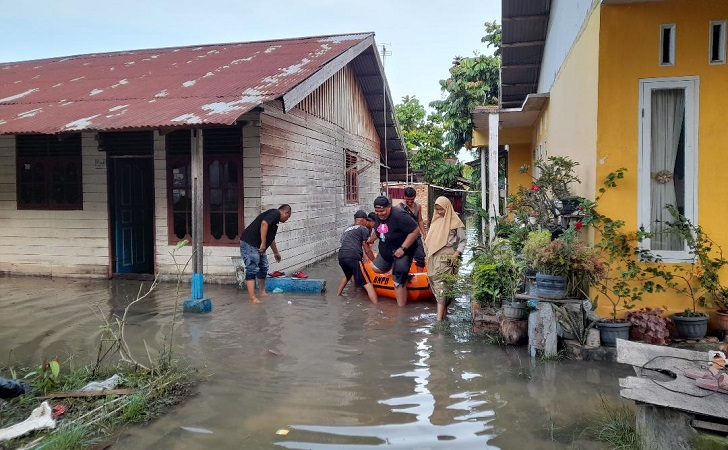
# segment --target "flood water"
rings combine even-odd
[[[333,258],[306,269],[312,278],[326,278],[329,289],[325,294],[270,294],[261,306],[248,303],[244,291],[233,285],[205,285],[205,295],[214,302],[211,314],[181,314],[174,343],[174,358],[198,368],[205,377],[195,396],[151,424],[125,430],[113,449],[366,449],[383,447],[402,449],[471,449],[482,448],[527,449],[602,448],[581,435],[585,417],[599,408],[600,395],[618,402],[618,377],[628,375],[632,369],[612,363],[568,361],[543,361],[529,358],[525,347],[499,347],[471,334],[468,300],[463,298],[451,307],[451,320],[445,325],[435,323],[436,303],[412,303],[400,309],[393,300],[383,298],[378,306],[370,303],[364,293],[348,288],[342,298],[334,293],[341,271]],[[140,281],[55,279],[28,277],[0,277],[0,365],[24,366],[38,365],[43,358],[61,357],[63,367],[95,361],[102,318],[123,312],[123,306],[136,296]],[[176,284],[161,284],[151,296],[130,311],[127,338],[138,360],[146,361],[145,341],[151,349],[161,349],[172,318]],[[186,431],[183,427],[205,429],[205,433]],[[184,285],[183,298],[189,296],[189,285]],[[279,430],[290,430],[287,435],[275,434]]]

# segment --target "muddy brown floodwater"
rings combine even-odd
[[[435,303],[412,303],[400,309],[393,300],[383,299],[378,306],[370,303],[364,293],[348,289],[342,298],[333,293],[341,271],[333,257],[306,269],[312,277],[326,279],[330,290],[323,294],[270,294],[261,306],[247,303],[244,292],[233,285],[205,285],[205,296],[213,300],[213,312],[205,315],[183,314],[173,346],[176,358],[208,375],[193,397],[153,423],[123,431],[113,449],[360,449],[381,447],[403,449],[533,449],[602,448],[582,435],[584,418],[599,407],[600,395],[618,402],[618,378],[631,373],[628,367],[610,363],[530,360],[525,347],[498,347],[470,334],[468,299],[459,299],[447,326],[435,323]],[[125,304],[136,296],[139,281],[53,279],[29,277],[0,277],[0,353],[3,365],[37,365],[45,357],[74,358],[65,365],[95,361],[100,321],[88,305],[97,304],[103,314],[121,313]],[[132,309],[127,330],[130,345],[139,357],[145,355],[144,344],[160,349],[172,318],[176,284],[161,284],[149,300]],[[290,430],[285,436],[277,430]]]

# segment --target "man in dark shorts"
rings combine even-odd
[[[268,268],[268,262],[266,251],[270,246],[277,263],[282,260],[275,241],[279,222],[284,223],[291,217],[291,206],[283,203],[278,209],[270,209],[257,216],[255,220],[246,227],[241,237],[240,244],[240,252],[246,268],[245,279],[250,303],[261,303],[255,293],[255,279],[258,278],[259,293],[260,298],[266,296],[265,284]]]
[[[409,186],[404,190],[404,202],[398,205],[417,222],[420,231],[420,235],[417,240],[417,249],[414,255],[415,265],[423,272],[426,265],[425,260],[425,251],[423,242],[426,238],[426,232],[422,216],[422,206],[415,202],[415,198],[417,193],[413,187]]]
[[[337,295],[341,295],[348,281],[353,279],[356,287],[363,286],[372,302],[378,304],[378,298],[373,286],[370,282],[367,281],[362,271],[362,258],[365,253],[369,259],[374,260],[374,255],[367,241],[371,234],[371,228],[368,224],[367,214],[364,211],[360,210],[355,213],[354,224],[346,228],[341,237],[341,246],[338,252],[338,262],[344,274],[339,284]]]
[[[378,273],[385,273],[391,269],[395,287],[394,291],[398,306],[405,306],[407,302],[407,293],[406,282],[408,278],[410,266],[417,247],[417,238],[420,232],[417,222],[401,208],[393,208],[388,198],[384,196],[378,196],[374,202],[374,211],[377,216],[374,232],[367,242],[372,242],[379,238],[379,253],[373,262],[372,269]]]

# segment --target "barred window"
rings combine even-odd
[[[358,162],[359,158],[357,153],[349,150],[345,150],[345,194],[347,203],[358,203],[359,199],[359,177]]]
[[[70,136],[40,135],[20,135],[16,136],[17,190],[17,208],[27,210],[83,210],[81,155],[81,136],[79,132]]]

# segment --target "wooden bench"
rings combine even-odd
[[[643,448],[650,449],[691,448],[690,441],[698,428],[726,434],[728,429],[728,395],[699,388],[693,379],[688,378],[683,374],[686,369],[706,368],[708,364],[708,353],[647,344],[617,339],[617,362],[634,366],[636,375],[620,379],[620,396],[636,401],[636,429],[641,439]]]

